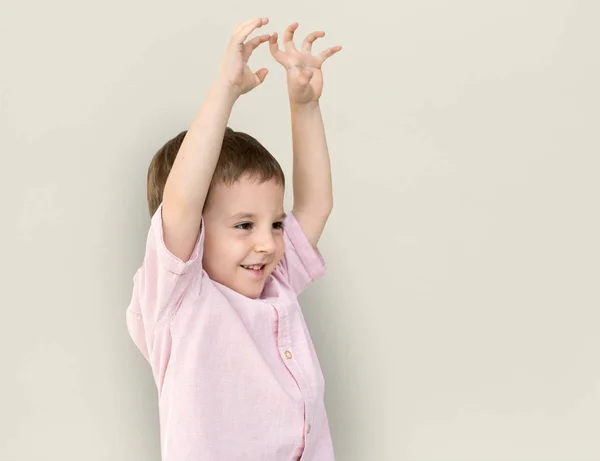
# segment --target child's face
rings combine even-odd
[[[283,207],[284,187],[273,180],[260,183],[244,176],[230,187],[219,183],[212,189],[204,211],[205,238],[203,257],[203,266],[210,278],[221,284],[226,286],[249,298],[257,298],[261,293],[267,278],[277,265],[284,251],[282,224],[284,213]],[[256,270],[241,267],[255,264],[262,265],[262,269]],[[253,216],[241,216],[247,213]]]

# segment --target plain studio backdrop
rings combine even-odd
[[[326,37],[315,42],[315,52],[337,44],[345,48],[325,63],[322,104],[334,177],[335,207],[320,244],[330,272],[302,295],[301,301],[327,382],[326,401],[338,461],[597,461],[600,457],[600,180],[600,69],[598,56],[600,4],[595,1],[477,0],[244,2],[40,1],[2,0],[0,14],[0,107],[2,291],[0,409],[0,461],[159,461],[158,400],[149,367],[128,336],[124,322],[135,270],[141,265],[149,221],[145,193],[146,171],[151,157],[163,143],[190,125],[218,71],[232,28],[238,23],[260,15],[271,18],[264,31],[282,33],[287,25],[298,20],[297,46],[309,31],[326,30]],[[291,187],[291,133],[284,71],[261,45],[251,60],[253,69],[270,68],[266,83],[237,102],[229,126],[255,135],[281,162]],[[286,192],[286,211],[292,206],[290,186]]]

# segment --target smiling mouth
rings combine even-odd
[[[263,270],[264,269],[266,265],[257,265],[247,266],[241,265],[241,267],[247,270],[255,272],[259,272]]]

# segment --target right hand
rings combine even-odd
[[[248,36],[256,29],[268,23],[268,18],[257,18],[252,20],[239,24],[232,33],[230,41],[228,45],[219,76],[223,80],[234,89],[234,91],[240,95],[247,93],[263,82],[269,70],[263,67],[254,74],[250,69],[247,63],[252,53],[260,44],[268,41],[270,37],[270,33],[256,37],[244,43]]]

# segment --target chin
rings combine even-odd
[[[264,286],[264,283],[259,290],[248,291],[245,293],[241,293],[245,296],[252,299],[258,299],[261,294],[263,290]]]

